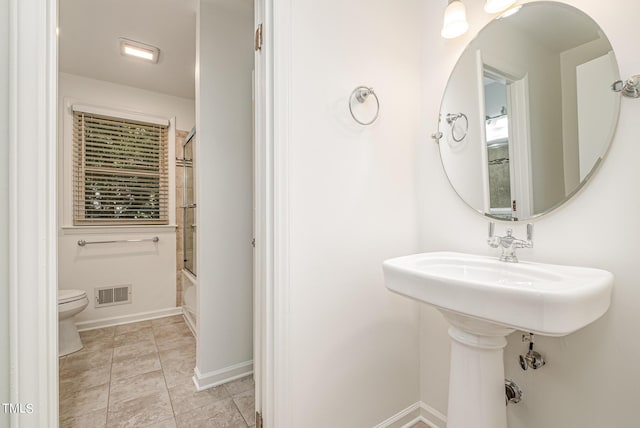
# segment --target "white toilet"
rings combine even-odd
[[[67,289],[58,289],[58,312],[59,326],[58,330],[59,342],[59,356],[63,356],[80,350],[83,346],[82,342],[74,322],[74,316],[84,310],[87,306],[89,302],[85,291],[81,290]]]

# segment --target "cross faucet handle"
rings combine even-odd
[[[533,248],[533,243],[532,239],[533,231],[533,224],[527,224],[527,240],[518,239],[513,236],[513,230],[509,227],[506,232],[506,236],[494,236],[495,226],[494,222],[489,222],[489,237],[487,240],[488,245],[494,248],[501,247],[501,253],[500,260],[507,262],[517,262],[518,260],[515,253],[516,249],[521,248]]]

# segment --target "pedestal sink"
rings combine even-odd
[[[450,324],[449,332],[452,342],[447,428],[506,428],[503,349],[506,345],[506,336],[516,329],[549,336],[565,336],[593,322],[605,313],[609,306],[614,277],[610,272],[598,269],[527,262],[511,263],[502,262],[495,258],[450,252],[431,252],[390,259],[382,263],[387,288],[402,295],[434,306],[443,314]]]

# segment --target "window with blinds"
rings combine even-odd
[[[74,225],[123,225],[168,224],[168,126],[139,122],[78,111],[73,111],[74,181]]]

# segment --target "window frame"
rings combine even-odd
[[[67,157],[69,168],[65,168],[68,182],[65,188],[69,192],[64,214],[65,224],[71,224],[72,228],[134,228],[143,228],[169,226],[173,220],[171,199],[174,195],[170,188],[173,184],[171,156],[175,152],[171,150],[174,139],[174,129],[175,119],[171,120],[134,112],[121,111],[65,101],[68,108],[65,120],[65,146],[68,150]],[[85,186],[77,182],[76,177],[79,167],[76,163],[75,155],[77,142],[73,135],[75,131],[75,113],[82,113],[92,116],[135,125],[161,127],[163,128],[163,135],[160,139],[158,175],[159,183],[159,217],[150,219],[120,218],[101,218],[89,219],[85,217],[85,207],[77,207],[80,202],[76,193],[79,188],[84,192]],[[82,178],[86,172],[86,166],[83,165]],[[115,169],[113,175],[117,175]]]

